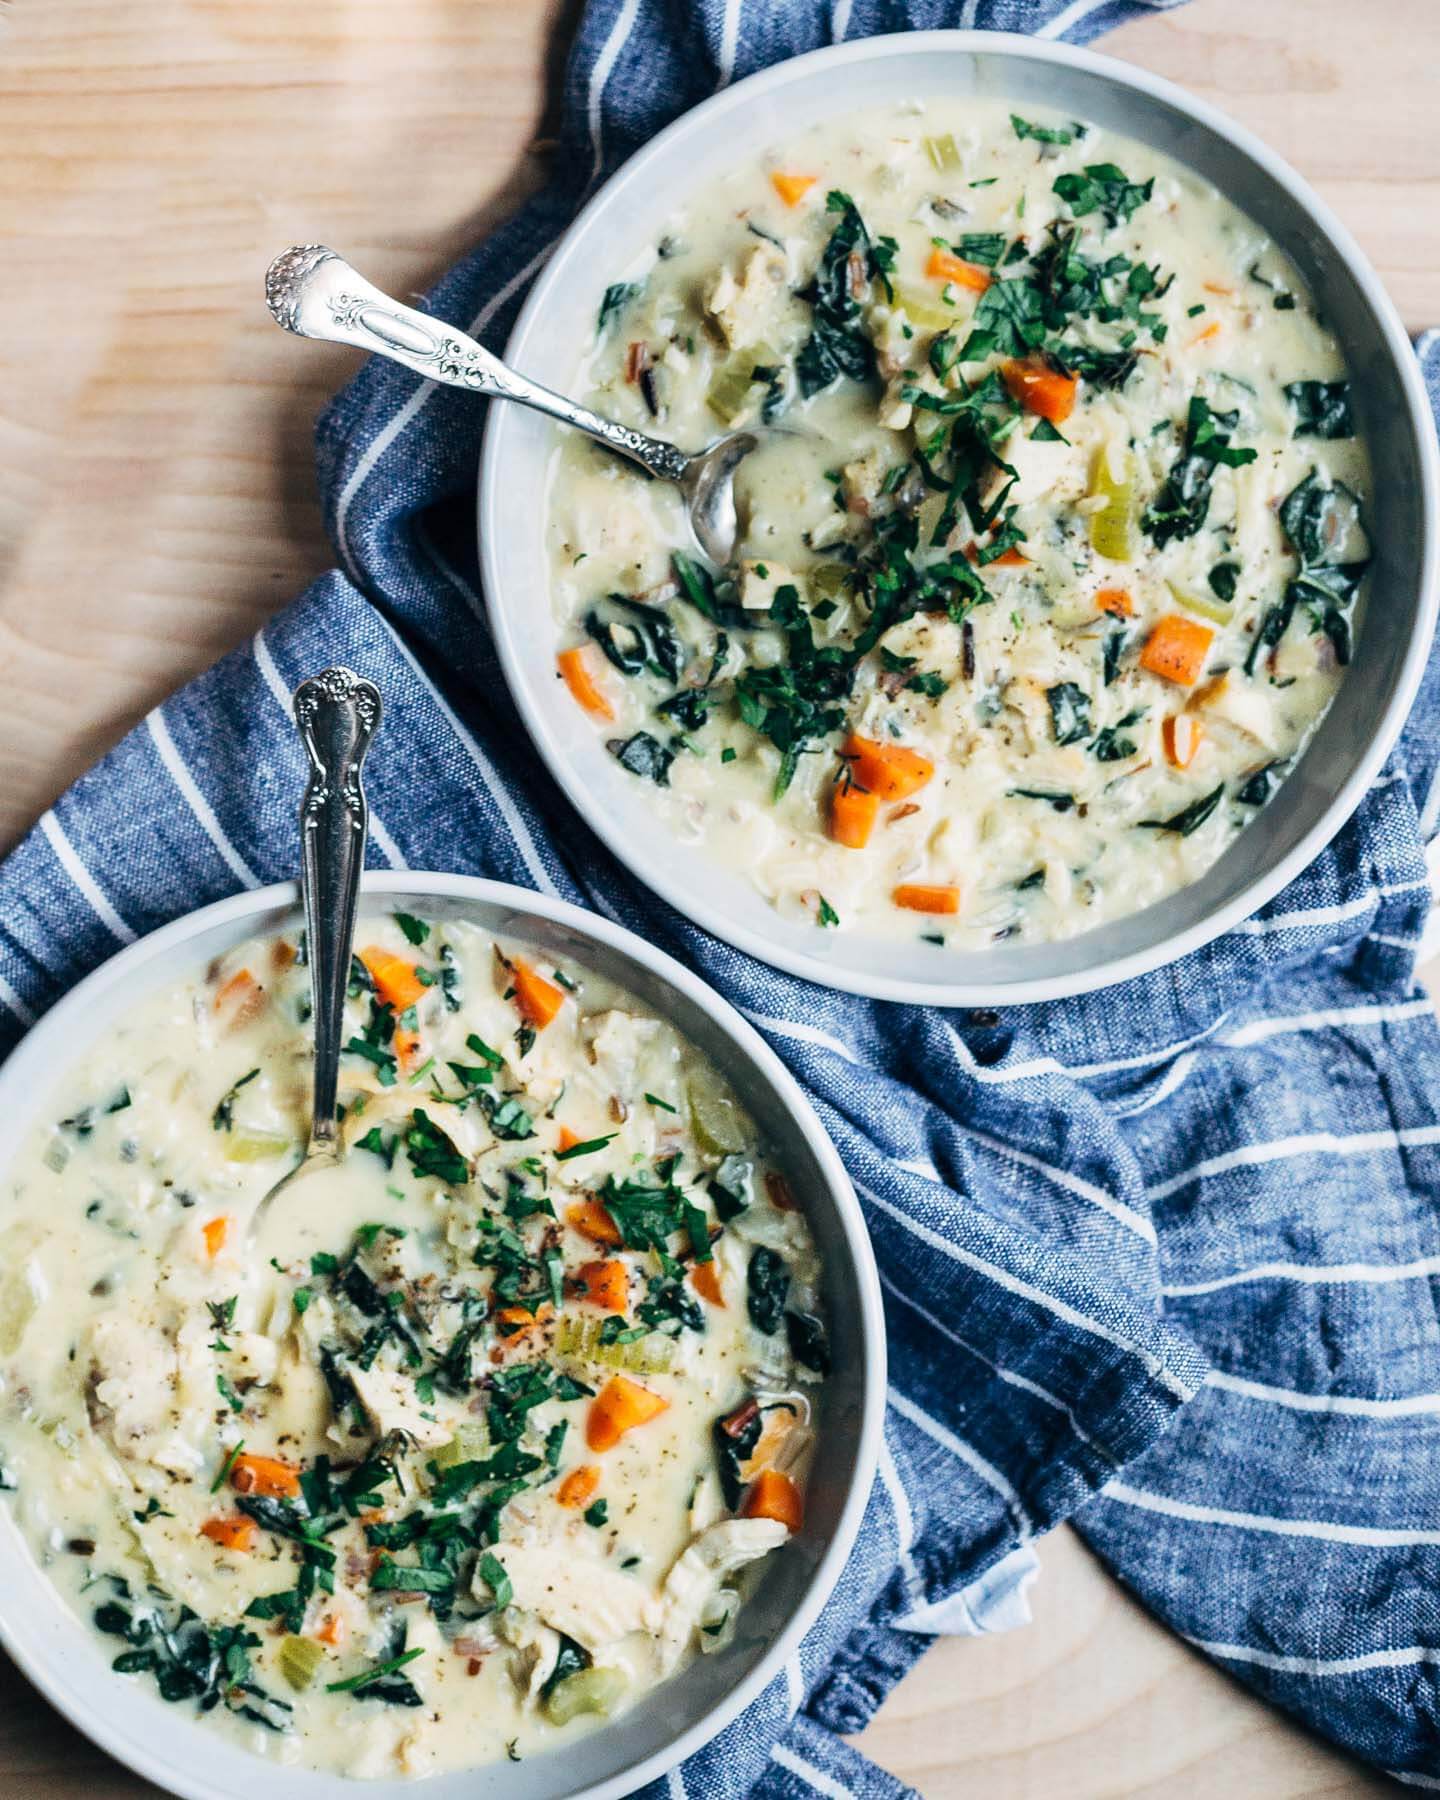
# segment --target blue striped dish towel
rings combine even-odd
[[[862,1195],[885,1286],[894,1375],[879,1479],[850,1569],[789,1668],[721,1738],[655,1789],[672,1797],[891,1796],[907,1791],[846,1744],[937,1633],[989,1631],[1023,1619],[1035,1538],[1067,1517],[1154,1613],[1257,1691],[1354,1752],[1423,1786],[1440,1786],[1440,1033],[1414,972],[1430,902],[1424,851],[1439,814],[1440,676],[1433,668],[1399,747],[1337,842],[1259,916],[1172,968],[1105,994],[995,1014],[882,1005],[827,992],[759,965],[697,931],[633,883],[569,812],[528,749],[482,625],[470,523],[482,406],[375,363],[338,399],[319,427],[323,497],[341,565],[251,642],[157,711],[53,808],[0,871],[0,1046],[116,948],[191,907],[293,872],[299,767],[287,697],[301,677],[340,659],[380,682],[389,716],[371,771],[372,861],[479,873],[561,895],[619,918],[701,971],[757,1024],[810,1092]],[[528,281],[594,184],[662,124],[730,79],[837,38],[913,26],[978,25],[1087,38],[1137,9],[1123,0],[590,0],[569,69],[557,182],[441,281],[429,305],[500,347]],[[1440,345],[1421,345],[1440,402]]]

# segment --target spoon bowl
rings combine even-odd
[[[736,430],[694,453],[606,417],[514,371],[466,333],[384,295],[327,246],[312,244],[290,247],[272,262],[265,279],[266,302],[277,324],[297,335],[350,345],[390,359],[431,380],[497,399],[512,400],[564,422],[681,489],[695,542],[707,558],[722,567],[733,558],[739,531],[733,487],[736,468],[760,441],[755,431]]]

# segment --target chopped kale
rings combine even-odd
[[[1056,745],[1064,746],[1077,742],[1089,735],[1091,727],[1089,696],[1077,684],[1066,682],[1048,688],[1047,695]]]
[[[597,320],[597,333],[603,334],[608,324],[619,316],[632,300],[638,297],[645,287],[644,280],[609,284],[604,293]]]
[[[747,1272],[747,1311],[752,1322],[759,1331],[768,1335],[775,1333],[780,1326],[791,1281],[790,1270],[778,1253],[765,1246],[759,1246],[752,1253]]]
[[[619,763],[631,773],[653,781],[658,785],[669,786],[669,770],[675,759],[676,751],[663,745],[649,732],[642,730],[624,740],[610,740],[608,747]]]
[[[211,1120],[213,1130],[233,1130],[235,1100],[241,1089],[257,1078],[262,1071],[257,1067],[240,1077],[226,1092],[213,1110]],[[111,1106],[106,1111],[115,1111],[117,1107]],[[127,1104],[129,1097],[127,1092],[126,1098]]]
[[[1284,391],[1294,411],[1296,421],[1294,435],[1326,439],[1346,439],[1356,435],[1350,400],[1350,383],[1343,381],[1330,383],[1312,380],[1295,382],[1285,386]]]
[[[1141,821],[1141,828],[1165,831],[1187,837],[1202,826],[1215,811],[1224,793],[1223,783],[1206,795],[1198,799],[1168,819],[1156,821],[1151,820]]]
[[[821,1321],[813,1315],[796,1311],[787,1311],[784,1316],[789,1347],[795,1361],[823,1376],[830,1372],[831,1360],[827,1338]]]
[[[1214,413],[1204,398],[1196,394],[1189,403],[1183,448],[1150,507],[1142,514],[1142,525],[1158,547],[1195,535],[1204,525],[1209,512],[1214,467],[1219,464],[1235,468],[1255,461],[1255,449],[1234,447],[1229,438],[1239,422],[1238,412]]]
[[[1086,166],[1082,173],[1063,174],[1053,183],[1053,192],[1067,203],[1076,219],[1097,211],[1103,213],[1110,226],[1128,220],[1139,207],[1150,199],[1154,185],[1153,178],[1143,183],[1131,183],[1121,169],[1111,162]]]

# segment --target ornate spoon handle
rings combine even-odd
[[[301,809],[301,865],[313,1007],[315,1061],[310,1152],[332,1149],[337,1139],[336,1100],[343,1019],[368,827],[368,811],[361,779],[362,766],[382,716],[381,696],[375,685],[343,667],[333,667],[301,683],[293,697],[294,716],[312,766]]]
[[[298,335],[347,344],[389,358],[434,381],[518,402],[547,414],[595,438],[663,479],[680,482],[691,459],[674,445],[608,419],[516,373],[467,334],[384,295],[330,249],[321,245],[302,245],[286,250],[272,263],[266,277],[266,298],[273,317],[282,327]]]

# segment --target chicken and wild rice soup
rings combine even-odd
[[[74,1608],[93,1622],[117,1669],[275,1758],[363,1776],[416,1774],[541,1752],[593,1728],[732,1635],[757,1566],[801,1528],[818,1393],[829,1360],[816,1254],[801,1205],[721,1076],[661,1020],[585,969],[496,941],[476,927],[399,915],[361,925],[342,1063],[344,1161],[280,1196],[251,1243],[249,1215],[305,1143],[310,1087],[309,981],[302,938],[256,940],[136,1009],[66,1076],[51,1117],[22,1150],[0,1212],[0,1486],[36,1556]]]
[[[741,543],[732,567],[707,567],[692,549],[679,495],[572,434],[558,435],[546,516],[560,638],[558,675],[678,839],[747,876],[787,920],[966,947],[1069,936],[1146,906],[1197,878],[1275,794],[1330,703],[1349,657],[1368,551],[1361,516],[1369,478],[1341,353],[1291,263],[1216,189],[1151,148],[1060,116],[1022,116],[993,101],[893,107],[819,128],[705,189],[633,268],[611,271],[582,385],[614,416],[695,447],[732,428],[777,425],[739,472]]]

